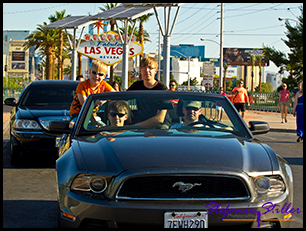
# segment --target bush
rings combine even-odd
[[[264,83],[262,83],[261,86],[261,92],[273,92],[273,87],[272,83],[268,82]],[[258,86],[256,87],[255,88],[255,92],[259,92],[259,86]]]
[[[3,93],[6,87],[7,88],[13,88],[17,91],[21,91],[20,92],[24,89],[26,81],[27,83],[28,81],[28,79],[27,78],[17,77],[8,77],[8,79],[7,81],[7,77],[3,77]]]

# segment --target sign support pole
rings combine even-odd
[[[123,61],[122,78],[122,87],[124,91],[128,89],[128,53],[129,49],[128,38],[128,32],[127,34],[128,26],[128,20],[125,20],[125,32],[123,46]]]
[[[174,28],[181,6],[178,6],[178,7],[172,26],[170,31],[171,6],[169,6],[168,17],[168,20],[167,18],[167,14],[166,7],[164,7],[165,26],[165,30],[163,30],[159,17],[157,13],[157,9],[154,5],[154,10],[157,21],[159,25],[160,31],[163,37],[164,37],[163,52],[163,83],[167,86],[169,86],[170,78],[170,54],[171,38]]]
[[[123,43],[123,54],[122,77],[122,88],[124,91],[128,89],[129,85],[128,80],[128,63],[129,49],[129,45],[132,39],[134,31],[136,27],[136,21],[135,23],[132,30],[132,33],[129,37],[128,34],[128,19],[126,19],[125,22],[125,34],[123,39],[119,29],[118,25],[116,22],[116,27],[117,27],[121,42]]]
[[[73,42],[72,57],[72,67],[71,80],[74,80],[75,82],[76,78],[76,68],[77,58],[76,43],[76,32],[77,28],[74,28],[74,37]]]

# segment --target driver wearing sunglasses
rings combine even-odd
[[[182,113],[184,114],[184,123],[173,125],[172,124],[171,129],[175,129],[180,128],[184,126],[191,126],[192,124],[196,124],[199,120],[199,118],[202,113],[202,108],[201,110],[202,104],[202,102],[198,101],[184,101],[182,109]]]
[[[108,107],[108,112],[109,110],[108,117],[108,118],[110,122],[110,126],[119,127],[123,127],[125,122],[128,118],[129,114],[129,108],[126,102],[122,101],[115,101],[111,103],[110,104]]]
[[[100,61],[96,60],[95,59],[92,63],[90,73],[90,79],[88,79],[82,82],[80,82],[76,90],[76,92],[73,101],[71,105],[70,110],[71,121],[74,122],[78,116],[84,103],[89,95],[94,94],[106,92],[115,92],[115,90],[107,83],[104,80],[105,77],[108,69],[106,65]]]

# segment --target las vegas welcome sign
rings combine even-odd
[[[109,31],[99,35],[95,34],[91,36],[89,33],[84,36],[85,42],[81,43],[76,51],[92,59],[100,60],[107,65],[111,66],[118,63],[122,61],[123,57],[123,45],[121,42],[119,34],[112,31]],[[131,41],[129,45],[129,52],[128,57],[129,59],[141,54],[144,50],[144,47],[140,43],[136,42],[135,36],[133,34]],[[124,41],[124,35],[123,38]]]

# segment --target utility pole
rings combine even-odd
[[[158,30],[159,34],[158,47],[158,79],[160,82],[161,76],[161,33],[160,29]]]
[[[223,67],[223,26],[224,20],[223,22],[224,18],[224,3],[221,3],[221,24],[220,29],[221,27],[220,32],[220,59],[219,66],[220,64],[219,73],[219,77],[220,79],[219,84],[219,88],[223,86],[222,81],[223,83],[222,79]]]

